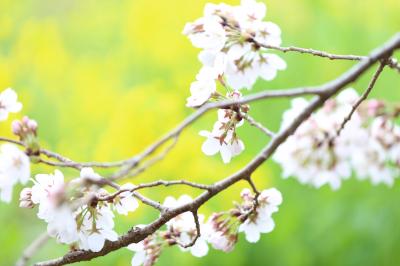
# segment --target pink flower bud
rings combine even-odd
[[[22,130],[22,125],[20,121],[16,120],[15,119],[12,123],[12,130],[13,134],[14,134],[18,136],[21,134]]]
[[[32,131],[32,132],[36,132],[38,125],[36,121],[34,120],[29,120],[27,124],[28,129]]]
[[[26,125],[29,121],[29,117],[28,116],[24,116],[21,121],[22,121],[22,123]]]

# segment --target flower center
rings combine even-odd
[[[14,167],[19,169],[19,167],[20,169],[22,165],[22,161],[20,157],[14,157],[13,160],[13,165]],[[1,110],[1,106],[0,104],[0,108]]]

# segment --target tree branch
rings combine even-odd
[[[176,243],[183,248],[188,248],[193,246],[201,235],[201,232],[199,219],[198,215],[197,210],[191,212],[193,216],[196,229],[196,234],[194,238],[187,244],[179,243],[180,242]]]
[[[297,52],[303,54],[308,54],[319,57],[327,58],[331,60],[341,60],[360,61],[365,59],[369,57],[365,56],[351,55],[342,55],[334,54],[323,51],[307,48],[303,48],[292,46],[288,47],[284,47],[264,44],[258,42],[253,39],[251,41],[257,45],[264,48],[276,50],[280,51],[284,53],[291,52]],[[394,58],[388,58],[387,63],[388,66],[393,69],[398,71],[400,74],[400,65],[396,59]]]
[[[345,117],[345,118],[341,124],[340,128],[336,131],[336,136],[340,136],[340,134],[345,127],[346,124],[350,121],[353,114],[363,101],[365,101],[375,85],[376,82],[383,70],[386,65],[386,62],[381,62],[378,68],[374,74],[367,88],[361,96],[354,105],[353,105],[351,110],[347,117]]]
[[[270,137],[272,137],[276,134],[270,130],[262,125],[260,122],[258,122],[253,118],[249,115],[247,114],[246,113],[243,117],[249,124],[257,128],[263,132],[266,135]]]
[[[230,176],[214,184],[211,189],[204,192],[190,203],[181,206],[173,209],[169,209],[162,213],[160,217],[150,224],[142,228],[136,228],[121,236],[117,241],[111,242],[106,242],[102,250],[98,252],[84,251],[73,251],[60,258],[53,260],[35,264],[38,266],[57,266],[82,261],[87,261],[97,257],[103,256],[113,251],[117,250],[130,244],[139,242],[149,235],[152,234],[171,219],[182,213],[197,209],[203,204],[216,195],[239,181],[248,178],[259,166],[263,164],[282,143],[316,110],[324,104],[324,102],[360,76],[376,62],[388,58],[392,52],[400,47],[400,32],[385,44],[372,52],[367,58],[363,59],[349,70],[336,79],[315,88],[319,93],[299,115],[286,127],[273,137],[269,144],[242,169]],[[158,143],[162,143],[181,132],[186,126],[198,118],[199,114],[195,113],[168,134],[161,139]],[[144,153],[153,153],[159,144],[155,143]],[[206,112],[210,107],[203,107],[198,111],[202,114]],[[229,103],[216,103],[208,106],[224,105]]]

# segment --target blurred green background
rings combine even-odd
[[[200,67],[197,57],[198,52],[181,33],[185,23],[201,16],[205,1],[191,0],[114,0],[62,0],[0,0],[0,90],[11,86],[17,91],[24,105],[23,113],[36,119],[40,126],[40,136],[43,146],[78,160],[118,160],[139,152],[192,112],[185,104],[189,86]],[[248,244],[242,235],[234,251],[229,254],[213,250],[204,258],[195,258],[175,247],[165,250],[157,265],[398,265],[400,260],[400,184],[390,188],[383,186],[374,187],[367,182],[345,181],[341,190],[334,192],[327,187],[319,190],[300,185],[296,180],[281,180],[279,167],[269,161],[255,173],[256,184],[261,188],[277,186],[284,194],[284,202],[275,218],[277,226],[271,234],[264,235],[258,244]],[[400,30],[400,0],[269,0],[267,18],[281,26],[283,33],[283,44],[326,50],[334,53],[365,54]],[[184,132],[177,147],[166,160],[131,182],[184,178],[201,182],[212,183],[235,171],[248,162],[267,141],[264,135],[247,125],[239,130],[248,150],[228,165],[224,165],[219,157],[205,157],[200,150],[203,139],[197,134],[200,129],[211,129],[216,116],[213,112]],[[17,187],[12,205],[0,204],[0,266],[12,265],[26,245],[45,229],[45,224],[36,218],[36,211],[15,208],[21,187]],[[352,62],[331,61],[306,55],[284,54],[289,67],[272,82],[259,81],[253,91],[319,84],[334,78],[351,66]],[[290,104],[286,101],[271,100],[252,105],[251,114],[272,129],[278,129],[281,113]],[[400,101],[400,80],[398,74],[386,68],[372,96],[393,101]],[[116,228],[121,235],[134,225],[149,222],[158,215],[147,207],[143,207],[128,217],[119,217]],[[239,184],[210,202],[200,211],[206,214],[229,208],[245,184]],[[129,265],[132,253],[125,248],[106,256],[80,265]],[[64,254],[68,249],[51,241],[35,256],[34,261],[49,259]],[[161,201],[168,195],[188,193],[195,197],[199,192],[176,187],[172,189],[151,190],[151,197]],[[368,82],[371,71],[353,86],[361,92]],[[10,121],[0,125],[1,135],[9,135]],[[33,168],[33,173],[53,171],[40,165]],[[63,171],[71,179],[77,172]],[[236,5],[240,1],[225,1]]]

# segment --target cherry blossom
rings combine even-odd
[[[204,16],[196,21],[185,26],[184,32],[191,40],[194,46],[204,49],[199,53],[199,59],[205,66],[210,67],[219,66],[219,75],[226,78],[226,83],[235,90],[244,88],[251,89],[259,76],[266,80],[271,80],[276,77],[277,70],[283,70],[287,67],[285,63],[278,55],[266,54],[267,49],[263,48],[255,42],[259,42],[265,45],[279,46],[281,42],[281,30],[275,23],[262,21],[266,13],[266,8],[265,4],[251,0],[243,0],[239,6],[231,6],[224,4],[206,4],[204,11]],[[202,104],[210,93],[199,94],[203,96],[199,102]],[[204,88],[204,84],[195,83],[196,87]],[[192,83],[191,92],[195,91]],[[188,104],[189,108],[196,105]],[[209,27],[213,26],[213,32]],[[207,85],[209,91],[211,85]],[[188,98],[192,101],[195,99]]]
[[[9,113],[15,113],[19,112],[22,108],[22,104],[17,100],[18,97],[15,91],[10,88],[7,89],[0,93],[0,121],[5,121],[8,117]]]
[[[242,126],[244,121],[242,117],[235,111],[227,109],[218,109],[218,121],[214,125],[212,132],[206,131],[204,130],[199,132],[200,135],[207,138],[205,142],[203,143],[202,148],[203,153],[209,156],[212,156],[218,153],[220,153],[224,163],[229,163],[232,157],[239,155],[244,149],[244,144],[239,138],[236,133],[236,128]],[[228,98],[239,99],[242,95],[238,92],[235,92],[228,94]]]
[[[174,240],[179,242],[179,244],[184,245],[188,245],[196,237],[197,233],[196,223],[192,214],[188,212],[179,215],[167,222],[167,228],[169,232],[169,235],[173,236]],[[187,248],[179,247],[184,251],[190,250],[191,254],[197,257],[201,257],[205,256],[208,252],[208,247],[206,238],[204,236],[200,236],[196,241],[193,246]],[[175,208],[191,202],[192,198],[187,195],[182,195],[179,199],[175,199],[172,197],[167,197],[164,202],[164,206],[170,208]],[[204,218],[203,214],[198,216],[198,221],[200,225],[200,230],[205,231]]]
[[[137,200],[133,197],[132,192],[128,191],[122,193],[113,199],[113,205],[115,209],[119,214],[124,215],[128,215],[129,212],[133,212],[134,211],[138,208],[139,204]],[[128,183],[121,186],[121,190],[128,190],[134,188],[133,184]]]
[[[237,234],[229,234],[225,233],[222,231],[211,231],[210,235],[208,239],[209,243],[211,244],[214,249],[223,251],[224,252],[231,252],[233,249],[235,245],[238,240],[238,238]]]
[[[341,130],[343,121],[348,115],[359,98],[357,92],[353,89],[346,89],[338,95],[336,99],[329,99],[323,107],[306,121],[302,123],[293,136],[289,137],[277,150],[274,156],[275,161],[282,165],[284,177],[295,176],[301,183],[310,184],[318,188],[326,184],[330,185],[332,189],[338,189],[341,185],[342,180],[347,179],[354,173],[357,178],[363,180],[369,178],[374,185],[382,183],[392,185],[395,178],[399,175],[398,162],[400,132],[399,127],[386,119],[384,115],[384,105],[374,100],[370,103],[366,102],[353,113],[351,118]],[[283,114],[282,128],[295,119],[296,115],[304,109],[307,104],[306,100],[300,98],[292,100],[292,108]]]
[[[225,217],[225,215],[220,213],[213,213],[209,218],[206,224],[206,231],[207,239],[214,249],[220,250],[226,252],[232,251],[234,247],[238,240],[238,236],[237,229],[233,226],[235,218],[231,216]]]
[[[141,265],[148,266],[154,265],[158,259],[161,253],[163,245],[163,242],[158,241],[156,235],[151,235],[146,238],[138,243],[130,244],[127,248],[130,250],[136,252],[132,258],[131,263],[132,266],[137,266]],[[136,227],[143,227],[143,225],[139,225]]]
[[[196,22],[186,24],[183,33],[189,37],[193,45],[196,47],[208,50],[219,51],[222,49],[225,44],[226,40],[226,34],[224,29],[221,24],[222,20],[219,16],[207,16],[194,21]]]
[[[218,76],[217,72],[214,68],[210,67],[203,67],[200,72],[197,76],[197,80],[191,84],[190,90],[192,95],[187,99],[187,107],[197,107],[203,105],[216,91],[216,87],[215,80]]]
[[[369,177],[373,185],[383,183],[389,186],[392,186],[396,177],[400,175],[399,165],[400,165],[399,157],[400,151],[400,127],[382,117],[376,117],[373,121],[369,130],[364,130],[364,135],[359,134],[358,145],[353,142],[353,147],[354,151],[351,155],[351,161],[359,179],[363,180]]]
[[[10,144],[3,144],[0,148],[0,200],[9,203],[12,198],[12,193],[14,185],[19,182],[23,184],[27,183],[30,177],[30,161],[28,156],[14,145]]]
[[[222,125],[220,122],[216,122],[216,123],[212,132],[206,131],[200,131],[200,135],[207,138],[205,142],[204,142],[202,146],[202,150],[206,155],[211,156],[216,155],[214,154],[220,153],[222,159],[224,163],[229,163],[232,157],[239,155],[244,149],[244,145],[242,141],[235,136],[233,131],[229,130],[225,132],[220,129]]]
[[[257,242],[260,238],[260,233],[267,233],[271,232],[275,228],[275,224],[271,216],[274,213],[278,211],[278,207],[282,202],[282,196],[280,192],[275,188],[271,188],[261,192],[257,200],[258,201],[258,205],[255,210],[239,227],[239,232],[244,232],[246,236],[246,241],[253,243]],[[248,188],[241,193],[244,194],[249,194]]]
[[[106,240],[114,241],[118,239],[117,233],[113,230],[114,226],[114,215],[109,205],[108,204],[104,204],[95,208],[92,207],[82,208],[78,217],[79,222],[78,227],[79,241],[78,243],[80,248],[86,250],[90,250],[96,252],[100,251],[103,247]]]

